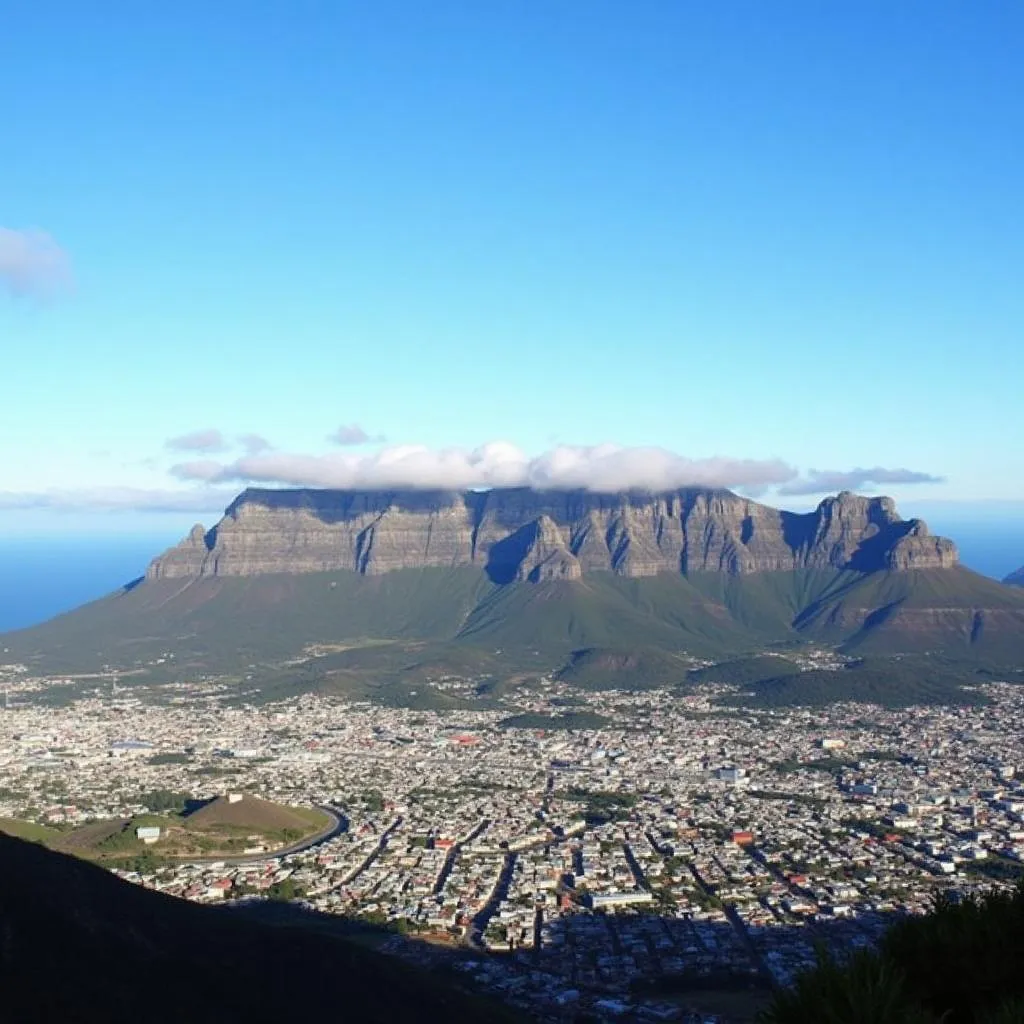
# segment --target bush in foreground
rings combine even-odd
[[[956,902],[940,896],[927,916],[902,920],[888,931],[878,951],[858,951],[840,964],[821,953],[817,967],[801,976],[792,990],[778,993],[769,1009],[762,1016],[763,1024],[1024,1024],[1024,884],[1012,892],[998,891]]]

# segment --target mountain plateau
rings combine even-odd
[[[722,490],[686,489],[658,494],[509,490],[459,493],[247,490],[237,497],[214,527],[196,526],[183,542],[153,560],[144,576],[107,597],[35,627],[3,636],[8,658],[42,672],[134,671],[152,679],[217,674],[262,686],[264,694],[302,688],[377,698],[389,683],[388,700],[423,700],[423,683],[446,676],[496,679],[566,670],[565,679],[599,676],[607,683],[685,674],[685,661],[754,653],[771,645],[823,644],[854,655],[939,655],[1000,666],[1024,660],[1024,590],[995,582],[961,567],[952,541],[932,535],[921,520],[901,520],[891,499],[840,493],[805,514],[783,511]]]

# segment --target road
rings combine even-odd
[[[651,887],[629,843],[623,843],[623,853],[629,867],[633,875],[637,886],[650,893]]]
[[[377,844],[364,860],[360,864],[341,879],[339,885],[348,885],[366,871],[370,866],[385,849],[392,834],[399,828],[403,821],[402,817],[398,816],[381,835]]]
[[[460,839],[450,848],[432,891],[436,896],[441,893],[458,857],[463,846],[471,842],[481,834],[490,824],[490,819],[483,818],[465,837]]]
[[[490,897],[484,906],[473,918],[464,937],[464,941],[469,945],[477,949],[485,949],[482,937],[488,923],[508,894],[517,858],[517,853],[507,853],[505,858],[503,866]]]

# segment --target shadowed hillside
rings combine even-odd
[[[825,957],[817,969],[800,976],[794,991],[779,993],[762,1019],[765,1024],[970,1024],[1020,1024],[1024,1019],[1024,887],[1013,893],[993,893],[981,898],[969,898],[958,904],[941,899],[927,916],[902,920],[887,932],[878,952],[859,951],[843,966]]]
[[[0,928],[0,1020],[113,1024],[139,1020],[220,1024],[297,1021],[303,1019],[380,1022],[403,1020],[508,1020],[501,1008],[479,1002],[426,974],[347,942],[300,928],[254,923],[229,909],[202,907],[133,886],[94,866],[0,833]]]

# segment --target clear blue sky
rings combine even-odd
[[[275,483],[373,479],[396,445],[419,445],[416,481],[448,472],[436,450],[508,441],[528,460],[562,445],[659,448],[693,461],[701,478],[751,485],[768,500],[813,503],[832,481],[895,494],[905,508],[997,499],[1008,516],[1024,511],[1024,4],[1007,2],[571,2],[183,2],[159,5],[35,1],[7,6],[0,36],[0,466],[0,530],[166,527],[198,518],[178,505],[217,505],[250,478]],[[241,463],[237,437],[251,431],[275,446]],[[767,485],[786,481],[780,462],[797,475],[788,499]],[[853,471],[887,470],[889,481]]]

